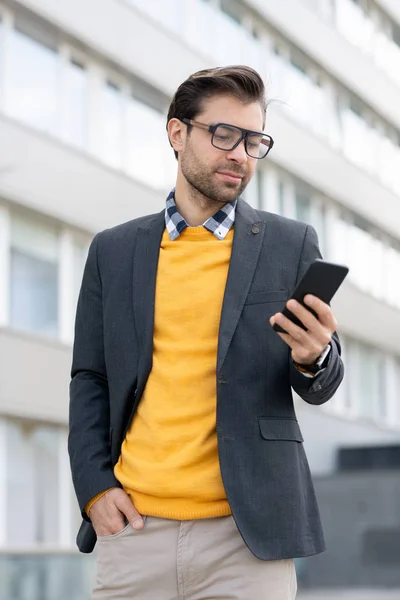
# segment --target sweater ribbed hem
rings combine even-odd
[[[211,502],[202,506],[194,505],[190,500],[184,501],[175,501],[171,499],[166,500],[142,494],[126,489],[124,490],[129,496],[139,514],[147,516],[175,520],[189,520],[204,519],[228,516],[232,514],[228,501],[224,500],[213,503]]]

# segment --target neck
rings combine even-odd
[[[175,200],[178,211],[189,225],[193,227],[200,226],[222,208],[226,204],[211,200],[196,190],[183,179],[178,177],[175,189]]]

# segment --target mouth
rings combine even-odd
[[[224,180],[228,182],[236,184],[240,184],[243,178],[243,176],[233,172],[225,171],[217,171],[216,173]]]

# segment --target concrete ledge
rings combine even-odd
[[[68,400],[71,359],[71,348],[55,341],[43,339],[38,336],[17,333],[8,329],[0,329],[0,414],[62,424],[68,424]]]
[[[0,196],[36,211],[41,212],[91,233],[98,231],[143,215],[162,210],[165,199],[165,194],[152,189],[86,155],[67,146],[55,139],[37,132],[16,122],[0,117],[0,164],[5,168],[0,178]]]

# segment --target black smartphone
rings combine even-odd
[[[316,259],[309,267],[291,295],[289,299],[295,299],[316,316],[316,313],[309,306],[304,303],[304,297],[308,294],[314,295],[326,303],[329,303],[340,286],[348,273],[349,268],[343,265],[333,263],[320,259]],[[307,330],[303,323],[285,306],[281,312],[294,323],[300,327]],[[276,332],[287,333],[276,322],[272,327]]]

